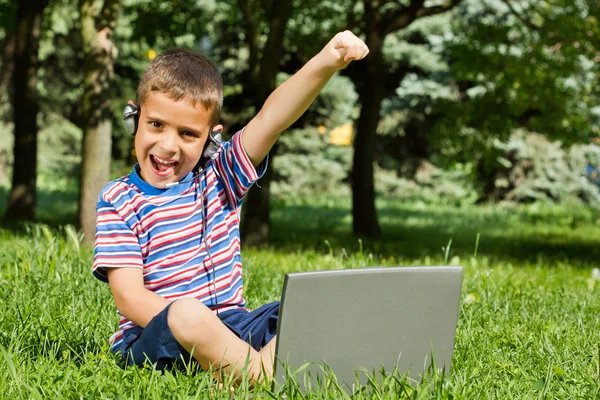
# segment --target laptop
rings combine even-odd
[[[435,368],[450,373],[462,282],[462,266],[427,267],[372,267],[357,269],[288,273],[285,277],[278,321],[274,381],[275,387],[281,387],[292,374],[300,388],[313,387],[332,371],[340,387],[351,394],[356,388],[357,380],[365,386],[369,375],[374,378],[383,371],[407,375],[416,382],[430,366],[433,354]]]

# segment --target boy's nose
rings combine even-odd
[[[178,149],[178,145],[179,137],[176,132],[169,131],[162,135],[161,140],[158,146],[164,151],[170,153],[176,153]]]

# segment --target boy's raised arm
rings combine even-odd
[[[310,60],[295,74],[273,92],[268,98],[259,112],[247,125],[242,136],[242,143],[246,152],[255,166],[260,164],[278,138],[281,132],[287,128],[304,113],[335,72],[345,67],[352,61],[364,58],[370,52],[364,42],[349,31],[345,31],[338,34],[315,56]]]

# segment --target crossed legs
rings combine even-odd
[[[251,380],[256,382],[270,379],[273,373],[275,350],[275,338],[259,351],[254,350],[250,345],[239,338],[225,326],[217,316],[200,301],[190,298],[176,300],[170,307],[168,315],[168,324],[177,341],[189,352],[190,352],[204,370],[215,369],[215,379],[220,380],[221,373],[232,374],[238,383],[242,378],[244,369]]]

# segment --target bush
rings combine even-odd
[[[396,172],[379,168],[375,169],[375,184],[377,196],[391,197],[414,201],[418,201],[430,204],[465,205],[473,204],[479,196],[471,183],[470,170],[461,164],[456,164],[452,169],[443,170],[424,160],[417,170],[413,180],[399,177]]]
[[[350,185],[348,181],[353,151],[351,147],[330,145],[327,141],[327,135],[319,133],[316,128],[292,130],[281,136],[278,142],[277,155],[274,161],[274,180],[271,187],[271,192],[275,197],[286,198],[297,196],[305,197],[315,195],[350,195]],[[396,172],[375,166],[375,188],[377,196],[421,201],[426,203],[459,205],[472,204],[478,198],[470,179],[470,169],[458,164],[448,171],[440,169],[428,162],[423,162],[413,180],[399,177]]]
[[[506,143],[497,142],[495,146],[502,151],[502,156],[497,159],[501,168],[494,182],[495,186],[500,192],[503,199],[518,202],[531,202],[535,201],[562,202],[575,200],[587,204],[600,204],[600,191],[591,181],[586,178],[586,165],[591,163],[596,166],[600,165],[600,148],[595,145],[577,145],[565,149],[560,141],[549,141],[544,135],[518,130],[510,138]]]
[[[278,142],[277,155],[274,161],[274,180],[271,187],[272,194],[279,197],[300,196],[329,194],[344,195],[349,194],[349,188],[347,180],[353,150],[349,147],[335,146],[327,143],[326,136],[314,128],[292,130],[282,135]]]

